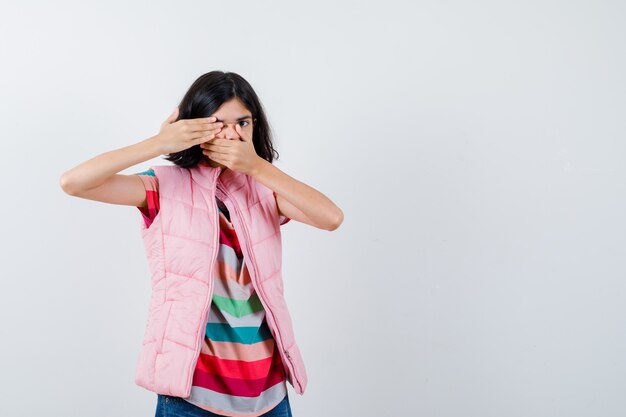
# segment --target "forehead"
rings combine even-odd
[[[218,121],[231,121],[229,120],[238,121],[250,118],[252,118],[251,112],[243,105],[239,99],[235,98],[224,103],[211,115],[216,117]]]

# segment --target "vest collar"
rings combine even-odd
[[[242,173],[226,168],[222,169],[219,167],[213,167],[201,160],[195,167],[189,168],[199,175],[208,184],[212,184],[216,182],[228,190],[234,190],[240,187],[245,180],[246,175]]]

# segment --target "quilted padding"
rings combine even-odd
[[[148,228],[142,220],[140,228],[151,275],[152,291],[148,309],[148,319],[137,363],[135,383],[153,392],[186,398],[190,395],[193,373],[199,353],[210,303],[213,283],[211,273],[217,256],[219,231],[217,207],[214,203],[216,196],[226,204],[246,258],[252,282],[266,311],[266,320],[279,348],[289,382],[298,394],[303,395],[307,382],[307,376],[301,354],[295,340],[292,322],[284,296],[282,276],[282,247],[278,211],[273,191],[247,175],[227,169],[220,176],[220,169],[204,165],[187,169],[176,166],[151,166],[159,180],[160,211]]]

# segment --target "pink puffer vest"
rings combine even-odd
[[[219,237],[218,213],[215,196],[221,199],[227,207],[244,254],[252,282],[266,312],[266,320],[279,349],[289,382],[298,394],[303,395],[307,382],[307,376],[300,351],[295,341],[291,318],[283,295],[281,234],[277,207],[273,191],[248,175],[227,169],[220,175],[220,169],[202,165],[187,169],[173,165],[152,167],[159,182],[160,209],[150,226],[146,227],[142,219],[140,228],[151,274],[152,293],[149,304],[148,319],[136,369],[135,383],[153,392],[186,398],[190,396],[193,374],[205,332],[212,294],[214,263],[217,257]]]

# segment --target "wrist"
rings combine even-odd
[[[158,134],[148,138],[143,142],[146,143],[154,157],[161,156],[164,152],[164,150],[162,146],[162,142],[159,135]]]
[[[256,177],[262,172],[265,167],[269,162],[262,158],[257,155],[256,159],[248,173],[249,176]]]

